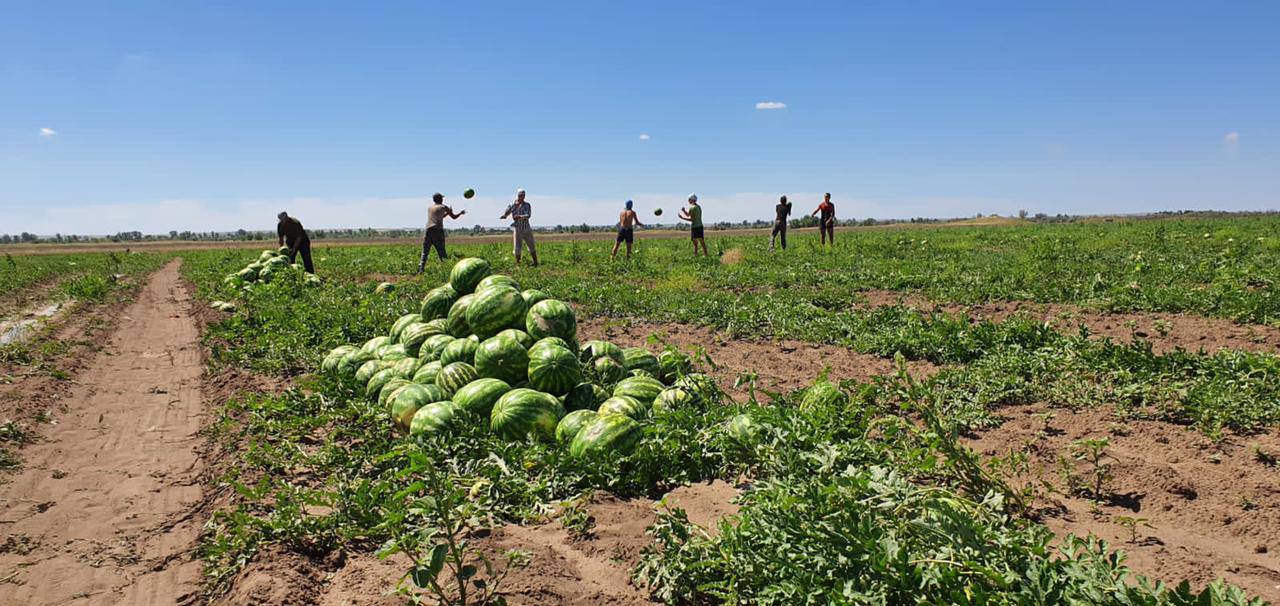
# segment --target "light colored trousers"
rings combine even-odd
[[[527,246],[531,254],[536,254],[533,231],[528,223],[517,223],[513,228],[513,237],[514,255],[520,256],[523,246]]]

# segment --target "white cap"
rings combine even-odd
[[[696,194],[691,194],[687,197],[689,201],[693,201],[697,202],[698,198]]]
[[[521,189],[517,189],[516,195],[526,194],[524,193],[526,193],[524,189],[520,188]]]

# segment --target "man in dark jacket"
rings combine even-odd
[[[314,267],[312,262],[310,241],[306,231],[298,220],[289,216],[287,212],[281,211],[278,216],[279,221],[277,226],[278,242],[280,246],[288,246],[290,263],[295,262],[296,256],[301,253],[305,270],[309,273],[314,273]]]

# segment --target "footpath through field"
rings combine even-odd
[[[87,370],[78,376],[66,410],[46,432],[43,440],[22,450],[23,469],[0,488],[0,554],[0,604],[169,604],[193,602],[199,595],[202,564],[191,555],[202,525],[197,510],[202,496],[200,447],[203,406],[201,391],[202,364],[197,327],[189,312],[189,297],[179,279],[178,260],[152,275],[136,301],[125,310],[116,330]]]

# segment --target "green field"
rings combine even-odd
[[[332,348],[386,334],[397,317],[417,311],[425,293],[448,280],[450,264],[432,262],[422,277],[412,277],[417,251],[407,247],[317,247],[318,288],[290,275],[244,290],[224,285],[224,277],[256,257],[243,250],[184,252],[185,269],[203,299],[236,300],[238,310],[208,328],[214,366],[296,379],[299,388],[278,395],[246,394],[227,403],[214,430],[241,458],[228,477],[240,495],[234,506],[216,513],[204,552],[212,588],[224,587],[251,554],[272,543],[316,553],[340,549],[410,553],[419,558],[419,576],[440,570],[430,559],[449,530],[541,518],[556,504],[599,489],[624,497],[656,497],[680,483],[751,477],[737,522],[712,539],[677,514],[664,517],[653,530],[656,542],[634,571],[639,582],[669,603],[753,603],[912,602],[923,591],[939,602],[1173,604],[1246,602],[1243,593],[1217,583],[1203,591],[1134,581],[1101,542],[1088,538],[1058,540],[1025,514],[1037,495],[999,471],[1006,462],[985,460],[962,446],[963,433],[1001,423],[1000,407],[1035,402],[1070,409],[1105,405],[1117,420],[1148,419],[1191,428],[1209,437],[1272,431],[1280,421],[1280,358],[1268,353],[1182,351],[1158,353],[1147,343],[1091,339],[1018,316],[998,321],[896,306],[855,307],[863,290],[894,290],[949,304],[1017,300],[1073,304],[1085,309],[1178,312],[1276,326],[1280,305],[1272,289],[1280,253],[1276,218],[844,232],[834,250],[821,250],[814,236],[794,237],[790,251],[772,253],[765,239],[711,235],[712,259],[692,258],[685,240],[642,240],[632,262],[608,261],[609,242],[557,242],[541,246],[542,267],[515,268],[505,245],[452,246],[453,255],[482,257],[529,288],[572,303],[578,315],[705,325],[738,339],[785,338],[847,348],[906,364],[917,359],[943,364],[943,370],[918,382],[901,373],[866,382],[843,380],[832,397],[810,397],[815,388],[734,401],[712,387],[699,392],[699,404],[646,419],[635,451],[585,460],[567,456],[562,444],[499,438],[474,419],[443,435],[403,438],[391,429],[388,409],[368,400],[351,376],[318,373],[321,360]],[[744,414],[753,428],[745,435],[730,428]],[[383,281],[396,283],[391,292],[374,292]]]

